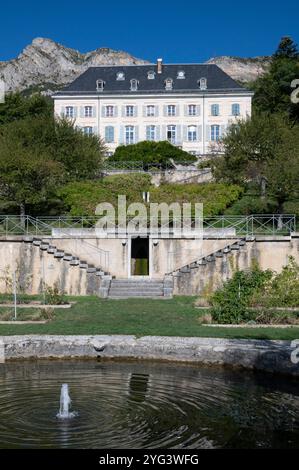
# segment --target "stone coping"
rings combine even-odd
[[[21,336],[0,336],[0,350],[4,351],[4,360],[31,359],[55,359],[82,358],[115,359],[156,360],[186,362],[198,365],[217,365],[250,369],[299,377],[299,341],[295,342],[276,340],[256,340],[180,337],[150,336],[138,337],[130,335],[87,335],[83,336],[29,335]]]
[[[31,303],[26,304],[17,304],[17,308],[31,308],[46,309],[50,308],[57,309],[67,309],[72,307],[73,303],[70,303],[58,305],[45,304],[33,303]],[[9,307],[14,308],[14,304],[12,303],[0,303],[0,307]]]

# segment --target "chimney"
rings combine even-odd
[[[162,72],[163,59],[162,58],[158,58],[157,61],[157,73],[159,74],[163,73]]]

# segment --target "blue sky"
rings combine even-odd
[[[200,62],[214,56],[225,55],[237,55],[243,57],[271,54],[275,49],[281,36],[290,35],[299,44],[299,30],[298,26],[299,10],[299,1],[288,0],[281,2],[257,0],[244,1],[160,0],[114,0],[62,1],[52,0],[2,2],[0,12],[1,17],[0,34],[0,60],[8,60],[17,56],[26,45],[36,37],[48,37],[67,46],[84,52],[101,47],[125,50],[138,57],[154,61],[161,56],[165,62]]]

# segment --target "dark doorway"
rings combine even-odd
[[[136,276],[149,276],[149,238],[142,238],[138,237],[131,239],[131,275]]]

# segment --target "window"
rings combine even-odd
[[[155,106],[153,105],[148,105],[146,109],[146,116],[151,117],[155,116]]]
[[[176,126],[174,125],[171,125],[167,126],[167,140],[171,143],[175,144],[176,142]]]
[[[211,128],[211,141],[218,141],[220,138],[220,126],[218,125],[212,125]]]
[[[73,118],[74,116],[74,107],[72,106],[67,106],[65,110],[65,116],[69,118]]]
[[[153,71],[148,71],[147,76],[148,79],[155,79],[155,72]]]
[[[198,83],[201,91],[202,90],[206,90],[207,88],[207,79],[205,77],[203,77],[201,78],[200,79]]]
[[[132,105],[127,105],[125,109],[125,115],[128,117],[133,117],[134,115],[134,106]]]
[[[101,91],[100,92],[104,90],[105,82],[103,80],[99,79],[98,81],[97,79],[96,86],[97,91]]]
[[[84,117],[92,117],[92,106],[85,106],[84,109]]]
[[[156,126],[154,125],[150,125],[146,127],[146,140],[149,141],[155,141],[156,137]]]
[[[118,81],[122,81],[125,80],[125,76],[124,72],[118,72],[116,76],[116,80]]]
[[[174,105],[168,105],[167,108],[167,116],[175,116],[176,114],[176,106]]]
[[[110,105],[108,105],[107,107],[106,105],[105,112],[105,116],[108,117],[113,117],[114,115],[114,106]]]
[[[171,78],[167,78],[165,81],[165,89],[168,90],[172,90],[173,88],[173,80]]]
[[[127,145],[132,144],[134,143],[135,139],[135,131],[134,126],[125,126],[125,142]]]
[[[114,127],[112,126],[106,126],[105,129],[105,140],[107,143],[111,143],[114,142]]]
[[[191,116],[196,116],[197,112],[196,114],[196,105],[190,104],[192,105],[188,105],[188,115]]]
[[[196,141],[197,139],[197,130],[196,126],[188,126],[188,133],[187,138],[188,136],[188,141]]]
[[[232,103],[232,115],[235,116],[239,116],[240,114],[240,105],[238,103],[234,103],[233,105]]]
[[[92,135],[93,133],[93,128],[88,126],[87,127],[83,127],[83,133],[86,135]]]
[[[132,79],[130,80],[131,88],[130,86],[131,91],[137,91],[138,89],[138,80],[134,79]]]
[[[211,115],[214,116],[219,116],[219,105],[217,104],[212,104],[211,107]]]
[[[177,75],[177,79],[185,79],[185,71],[181,70],[179,71],[178,71]]]

